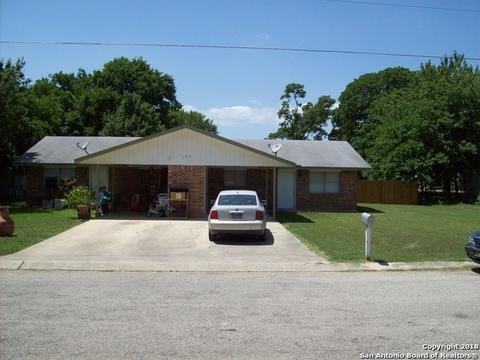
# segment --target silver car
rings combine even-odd
[[[248,190],[228,190],[226,191],[221,191],[210,211],[208,218],[209,240],[214,242],[217,234],[247,234],[256,235],[264,241],[266,236],[266,214],[265,209],[256,192]]]

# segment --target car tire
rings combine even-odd
[[[209,232],[208,237],[209,235],[209,241],[213,241],[212,242],[216,240],[216,235],[213,233]]]

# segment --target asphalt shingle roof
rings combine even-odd
[[[270,155],[272,154],[268,144],[283,144],[276,156],[304,167],[359,169],[366,169],[370,167],[357,152],[352,148],[348,142],[340,141],[281,140],[232,140],[234,141]],[[138,137],[66,136],[47,136],[37,143],[19,158],[15,163],[20,164],[75,164],[75,159],[139,139]],[[76,145],[84,145],[88,140],[87,153]]]
[[[302,140],[276,140],[271,139],[267,140],[234,140],[245,145],[267,153],[272,154],[271,150],[269,149],[268,144],[282,144],[282,148],[278,151],[277,156],[295,163],[303,167],[339,168],[360,169],[366,169],[371,167],[368,164],[353,148],[348,142],[342,141],[324,141]]]
[[[46,136],[15,161],[19,164],[74,164],[74,159],[103,150],[111,147],[129,142],[138,139],[138,137],[131,137],[85,136]],[[77,142],[80,146],[88,142],[87,153],[78,147]]]

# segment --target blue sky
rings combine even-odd
[[[480,12],[468,12],[392,7],[314,0],[285,1],[281,0],[165,1],[155,0],[117,1],[0,0],[0,40],[169,43],[218,44],[277,47],[316,48],[415,53],[439,55],[450,54],[455,50],[472,57],[480,57]],[[34,80],[58,71],[75,72],[81,67],[88,71],[101,68],[104,63],[118,56],[143,57],[154,67],[173,76],[177,87],[177,98],[188,109],[197,109],[213,119],[219,127],[221,135],[233,138],[263,138],[277,127],[276,113],[280,104],[280,97],[286,84],[292,82],[303,83],[307,92],[307,100],[314,101],[321,95],[330,95],[337,98],[348,83],[363,73],[377,71],[390,66],[404,66],[416,70],[424,59],[335,54],[269,52],[236,50],[122,47],[11,45],[0,44],[0,58],[24,57],[26,63],[25,74]],[[479,0],[378,0],[387,3],[418,4],[432,6],[480,9]]]

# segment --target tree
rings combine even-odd
[[[140,95],[133,93],[125,93],[122,98],[121,103],[115,111],[106,114],[104,118],[104,127],[100,134],[107,136],[145,136],[165,129],[160,120],[160,116],[152,105],[142,101]]]
[[[368,173],[369,177],[379,179],[418,180],[425,188],[442,184],[448,197],[452,183],[458,189],[468,176],[479,169],[477,160],[480,153],[480,72],[467,64],[462,55],[456,54],[450,57],[445,57],[439,65],[434,65],[429,62],[422,65],[416,86],[393,91],[378,98],[371,105],[369,109],[370,124],[364,127],[366,135],[365,140],[367,158],[373,168]]]
[[[174,81],[172,77],[153,68],[142,58],[129,59],[121,57],[106,63],[102,69],[88,73],[80,68],[76,74],[59,72],[38,80],[31,86],[23,73],[24,60],[0,62],[0,163],[1,169],[11,170],[13,160],[46,135],[119,135],[145,136],[176,125],[176,121],[186,122],[213,132],[217,131],[213,122],[202,115],[194,113],[187,115],[188,119],[180,119],[181,115],[173,122],[170,116],[181,109],[181,105],[176,98]]]
[[[176,98],[176,90],[173,78],[169,75],[152,68],[145,60],[141,58],[130,59],[123,57],[119,57],[105,64],[103,69],[99,71],[94,71],[92,81],[97,88],[108,89],[115,92],[121,97],[128,93],[133,93],[138,94],[141,100],[153,106],[164,126],[167,122],[169,111],[179,110],[181,105]]]
[[[37,141],[46,135],[64,135],[60,130],[62,122],[64,121],[65,116],[69,109],[65,103],[69,102],[67,92],[58,87],[55,83],[46,78],[35,81],[35,84],[28,89],[28,116],[30,124],[35,130],[36,135],[34,137]],[[70,98],[70,108],[73,100]]]
[[[170,120],[171,118],[170,126],[172,127],[181,125],[185,124],[199,128],[209,132],[213,134],[218,134],[217,126],[213,122],[212,120],[208,118],[203,114],[199,112],[195,111],[187,111],[181,110],[179,111],[174,111],[170,113]]]
[[[0,165],[2,172],[8,172],[12,170],[12,163],[15,158],[24,151],[31,136],[31,130],[27,115],[28,96],[27,91],[28,80],[24,77],[23,68],[25,64],[22,58],[13,63],[10,59],[4,62],[0,60]]]
[[[303,117],[302,121],[304,125],[305,130],[305,134],[304,138],[307,139],[312,135],[315,140],[320,140],[327,136],[327,133],[325,129],[325,125],[330,118],[334,111],[332,110],[334,105],[336,101],[329,96],[320,96],[315,104],[308,102],[302,107]]]
[[[364,74],[347,85],[345,89],[341,94],[339,98],[339,105],[332,118],[332,124],[333,128],[329,135],[329,139],[334,140],[342,140],[349,141],[363,156],[365,153],[365,130],[364,126],[371,121],[369,114],[370,105],[379,97],[396,89],[400,89],[415,85],[416,80],[414,72],[408,69],[400,67],[388,68],[379,72]]]
[[[335,100],[328,96],[323,96],[319,98],[315,104],[308,102],[302,105],[301,100],[305,98],[306,92],[302,84],[294,83],[288,83],[281,98],[281,107],[277,114],[281,120],[279,129],[276,132],[269,134],[269,138],[295,139],[302,140],[308,139],[312,137],[315,139],[321,139],[327,134],[324,128],[328,119],[330,118]]]
[[[119,111],[123,100],[131,94],[125,94],[121,95],[111,88],[107,87],[88,86],[88,89],[82,89],[76,96],[76,104],[73,116],[79,119],[82,126],[82,130],[83,135],[88,135],[93,136],[102,133],[106,126],[106,119],[108,115]],[[80,129],[75,129],[75,124],[70,122],[65,124],[65,130],[69,132],[73,132]],[[111,122],[108,126],[112,126]]]
[[[47,125],[45,132],[50,135],[84,135],[93,136],[106,133],[111,134],[121,133],[126,135],[147,134],[169,127],[169,112],[178,110],[182,105],[176,100],[174,82],[172,77],[153,68],[142,58],[129,59],[121,57],[106,63],[101,70],[96,70],[89,74],[80,68],[76,74],[59,72],[37,81],[31,88],[31,104],[29,115],[33,121]],[[128,117],[122,119],[123,114]],[[130,130],[130,134],[124,132]],[[113,123],[118,120],[118,124]]]
[[[402,89],[379,98],[370,106],[370,115],[376,126],[369,126],[366,132],[366,143],[370,144],[366,149],[366,155],[372,169],[367,172],[368,178],[386,180],[417,181],[428,184],[433,182],[434,176],[433,164],[440,162],[442,157],[437,153],[437,149],[428,144],[424,140],[431,136],[433,131],[432,124],[436,119],[435,115],[432,111],[435,102],[426,98],[418,88],[408,90]]]

